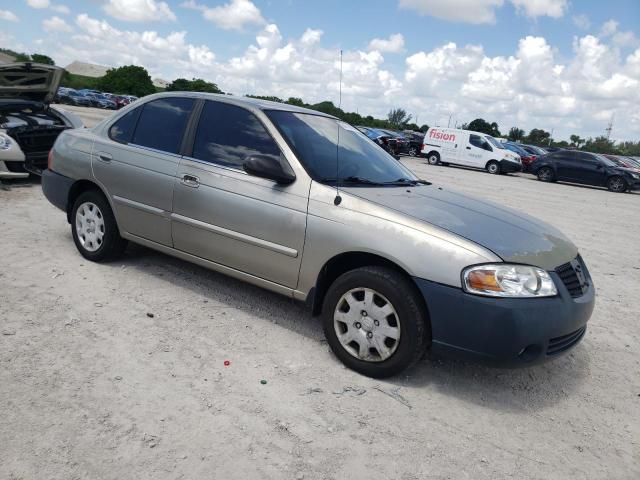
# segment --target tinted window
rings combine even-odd
[[[220,102],[207,101],[203,109],[196,133],[192,156],[197,159],[241,169],[248,156],[257,154],[273,156],[278,159],[280,158],[280,149],[257,117],[250,112],[240,107]]]
[[[112,125],[109,130],[109,137],[113,140],[122,143],[128,143],[130,140],[135,127],[140,108],[136,108],[126,114]]]
[[[144,105],[137,124],[131,143],[176,154],[179,152],[183,133],[195,99],[172,97],[152,101]]]
[[[491,148],[488,144],[486,140],[477,135],[471,134],[470,136],[469,143],[479,148],[481,148],[487,150],[491,150]]]

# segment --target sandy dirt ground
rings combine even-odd
[[[640,194],[613,194],[601,189],[538,182],[528,176],[494,176],[466,169],[428,166],[421,160],[405,158],[404,162],[423,178],[511,206],[557,226],[579,245],[598,289],[597,304],[584,341],[569,354],[541,366],[516,370],[496,369],[429,356],[402,376],[386,381],[372,380],[345,369],[329,351],[318,322],[299,303],[139,246],[130,246],[121,260],[108,264],[94,264],[83,259],[74,247],[65,214],[46,202],[36,182],[13,182],[0,188],[0,479],[365,479],[640,479],[640,259],[638,255]]]

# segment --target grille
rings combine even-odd
[[[572,297],[575,298],[582,296],[589,286],[588,273],[580,255],[578,255],[575,259],[556,268],[556,272]]]
[[[566,335],[550,339],[549,344],[547,350],[547,355],[553,355],[558,354],[567,350],[580,341],[584,334],[586,330],[586,325],[578,330]]]

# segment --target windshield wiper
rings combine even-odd
[[[431,183],[424,180],[417,180],[404,178],[400,178],[394,181],[384,182],[384,185],[388,185],[411,186],[415,186],[420,184],[429,185]]]

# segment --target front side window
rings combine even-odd
[[[281,151],[271,136],[256,116],[244,108],[220,102],[207,101],[203,109],[196,132],[192,156],[193,158],[234,168],[242,169],[247,157],[254,155],[263,155],[272,156],[281,162]]]
[[[319,115],[275,110],[265,112],[280,131],[312,177],[317,181],[324,183],[335,183],[337,179],[341,182],[356,184],[378,183],[390,183],[402,180],[417,181],[418,179],[405,167],[355,128],[336,119]]]
[[[478,135],[472,134],[470,136],[469,143],[470,143],[476,147],[487,150],[491,151],[491,147],[490,147],[485,139]]]
[[[485,139],[495,147],[499,149],[504,149],[504,146],[497,140],[493,137],[488,135],[484,137],[486,138]]]
[[[175,154],[179,153],[183,134],[195,99],[175,97],[169,97],[152,101],[144,104],[131,141],[133,144]]]
[[[132,110],[123,116],[112,125],[109,130],[109,136],[111,139],[120,143],[129,143],[132,135],[135,128],[137,119],[140,112],[140,107]]]

